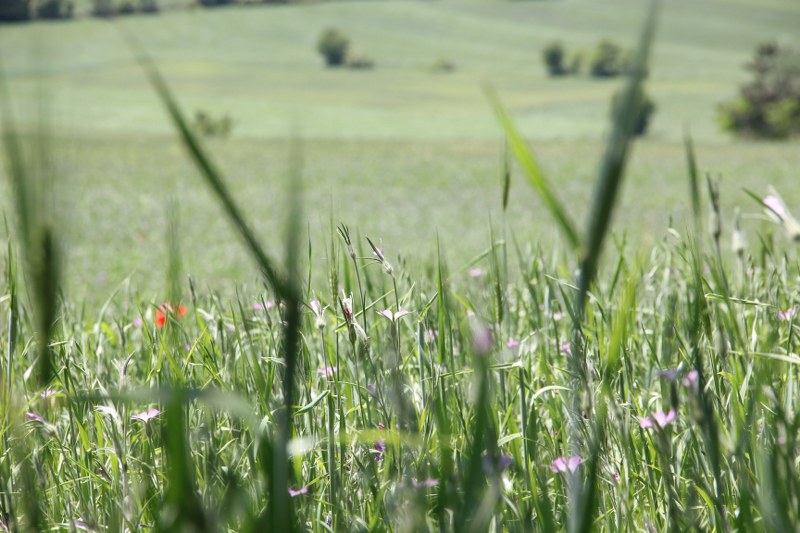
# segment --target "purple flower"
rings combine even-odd
[[[469,269],[468,273],[469,273],[470,277],[475,278],[479,277],[483,274],[483,270],[479,267],[474,267]]]
[[[697,370],[693,369],[686,374],[682,381],[683,386],[687,388],[696,388],[699,378],[699,374]]]
[[[143,320],[141,317],[137,317],[133,320],[132,324],[134,327],[141,328],[143,325]]]
[[[377,388],[375,384],[367,384],[367,388],[370,393],[375,396],[377,396]]]
[[[40,394],[41,398],[48,398],[54,396],[58,392],[53,389],[46,389]]]
[[[565,344],[560,345],[560,350],[563,352],[568,354],[571,353],[571,346],[569,342],[563,343]]]
[[[317,373],[321,375],[329,378],[333,376],[337,370],[337,366],[326,366],[326,367],[316,369]]]
[[[483,354],[487,353],[491,350],[492,336],[490,330],[486,327],[482,325],[478,325],[473,334],[472,345],[475,352]]]
[[[138,413],[131,415],[131,420],[138,420],[146,424],[152,419],[156,417],[156,416],[160,414],[160,410],[153,408],[149,409],[149,410]]]
[[[520,344],[519,340],[511,339],[506,342],[506,347],[509,348],[515,348],[519,346]]]
[[[575,472],[577,469],[584,461],[582,457],[575,455],[576,456],[566,457],[564,456],[556,458],[551,465],[551,470],[556,473],[561,472]]]
[[[385,317],[391,321],[395,322],[404,316],[409,314],[408,310],[401,309],[394,313],[393,313],[391,309],[386,309],[377,313]]]
[[[677,415],[674,409],[666,413],[662,411],[653,412],[650,417],[645,417],[640,420],[640,426],[642,429],[649,428],[664,428],[676,419]]]
[[[31,412],[26,412],[25,415],[28,420],[39,422],[44,422],[44,418],[41,416],[35,413]]]
[[[501,453],[496,460],[487,454],[487,455],[482,456],[482,464],[484,472],[488,475],[495,472],[500,473],[509,467],[513,462],[513,457]]]
[[[299,495],[307,494],[308,492],[308,486],[304,486],[300,488],[296,490],[295,490],[290,487],[288,488],[288,492],[291,497],[295,497]]]
[[[374,461],[377,462],[383,461],[384,456],[383,453],[386,448],[385,444],[385,440],[381,438],[376,442],[374,443],[373,448],[377,453],[374,458]],[[384,428],[379,428],[382,429]]]
[[[669,369],[665,369],[658,372],[659,377],[668,381],[672,381],[676,379],[680,374],[680,368],[671,368]]]
[[[780,310],[777,311],[777,316],[780,320],[789,321],[793,318],[797,311],[796,307],[791,307],[784,311]]]
[[[787,211],[782,201],[776,194],[771,194],[763,199],[763,204],[768,208],[768,212],[775,215],[782,220],[787,218]]]

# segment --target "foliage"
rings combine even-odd
[[[36,17],[42,19],[62,19],[71,18],[73,15],[74,3],[70,0],[42,0],[36,4]]]
[[[216,118],[202,110],[197,110],[194,115],[194,119],[191,125],[192,129],[202,136],[209,137],[220,137],[225,138],[229,136],[233,126],[233,122],[230,116],[226,114]]]
[[[629,56],[625,53],[620,45],[608,39],[602,39],[596,46],[591,55],[589,62],[589,72],[592,77],[613,77],[618,76],[626,72],[628,64]]]
[[[543,50],[543,60],[546,66],[547,71],[550,76],[561,76],[568,72],[564,64],[565,58],[565,52],[563,46],[559,41],[548,43]]]
[[[644,135],[647,131],[649,125],[653,114],[656,110],[656,105],[650,96],[641,88],[636,94],[636,107],[637,109],[634,130],[634,135],[639,136]],[[611,106],[610,110],[611,116],[615,116],[621,97],[621,92],[616,92],[612,98]]]
[[[331,67],[340,66],[345,62],[350,43],[349,39],[345,35],[335,28],[329,28],[324,30],[319,39],[317,45],[318,52],[324,57],[326,64]]]
[[[0,22],[17,22],[29,20],[31,17],[31,11],[30,0],[0,0]]]
[[[744,135],[769,138],[784,138],[794,135],[800,134],[800,52],[795,48],[775,43],[764,43],[757,47],[752,61],[746,65],[746,69],[752,74],[752,78],[740,87],[740,98],[720,105],[719,118],[724,129]]]

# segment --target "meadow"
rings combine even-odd
[[[608,34],[636,49],[646,10],[638,1],[607,2],[350,2],[187,11],[179,5],[155,17],[2,27],[2,67],[16,123],[4,110],[6,250],[0,304],[4,307],[0,476],[0,531],[292,531],[793,531],[800,519],[796,344],[799,276],[792,207],[800,205],[797,144],[734,140],[720,133],[714,121],[716,103],[731,96],[754,44],[792,33],[800,21],[800,6],[788,1],[672,2],[661,6],[646,82],[659,107],[652,131],[634,144],[631,135],[632,90],[644,81],[646,53],[626,80],[548,79],[540,63],[540,48],[557,36],[569,47],[588,47]],[[378,66],[366,72],[325,70],[312,48],[322,27],[343,27]],[[200,139],[185,124],[196,108],[234,118],[230,139]],[[148,58],[141,65],[115,25],[134,32]],[[607,103],[612,93],[624,85],[627,105],[611,120]],[[48,144],[33,134],[43,97]],[[455,73],[431,72],[440,57],[456,63]],[[486,81],[494,86],[500,105],[480,89]],[[513,163],[504,171],[504,137]],[[771,183],[789,208],[777,205]]]

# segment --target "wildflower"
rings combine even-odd
[[[511,339],[506,342],[506,347],[509,348],[515,348],[519,346],[520,344],[521,343],[517,340]]]
[[[619,483],[620,481],[620,475],[618,472],[614,472],[612,475],[615,482],[615,483]]]
[[[480,325],[475,328],[472,345],[475,352],[484,354],[489,352],[491,348],[492,338],[490,330],[482,325]]]
[[[689,371],[682,381],[683,386],[691,389],[696,388],[699,378],[699,374],[697,370],[693,369],[693,370]]]
[[[784,311],[779,309],[777,312],[777,316],[780,320],[789,321],[793,318],[797,311],[797,307],[790,307]]]
[[[393,322],[395,322],[404,316],[409,314],[409,310],[400,309],[395,313],[392,312],[391,309],[386,309],[377,313],[381,315]]]
[[[308,492],[308,486],[304,486],[300,488],[296,490],[295,490],[290,487],[288,488],[288,492],[291,497],[295,497],[299,495],[307,494]]]
[[[680,374],[682,370],[678,367],[675,368],[665,369],[658,372],[659,377],[668,381],[672,381],[676,379]]]
[[[412,478],[411,483],[412,488],[425,488],[434,487],[439,485],[439,481],[436,479],[430,478],[420,481]]]
[[[468,272],[470,277],[475,278],[479,277],[483,275],[483,270],[479,267],[472,267],[474,268],[470,268]]]
[[[141,328],[143,325],[143,321],[141,317],[137,317],[133,319],[132,325],[137,328]]]
[[[380,439],[374,444],[373,448],[377,453],[374,458],[374,461],[377,462],[383,461],[383,453],[386,448],[384,439]]]
[[[45,390],[41,392],[40,397],[45,399],[54,396],[58,392],[53,389],[45,389]]]
[[[676,414],[675,410],[671,410],[666,413],[662,411],[653,412],[650,417],[645,417],[640,420],[640,426],[642,429],[649,428],[664,428],[676,419],[677,414]]]
[[[552,314],[552,320],[558,322],[556,321],[560,321],[563,317],[563,313],[557,311]]]
[[[155,323],[158,328],[162,328],[166,325],[167,317],[173,315],[179,318],[185,315],[187,310],[185,306],[181,305],[176,307],[175,305],[168,303],[164,303],[156,310],[155,319]]]
[[[329,378],[333,376],[337,370],[337,366],[325,366],[327,367],[317,369],[317,373],[325,377]]]
[[[131,420],[138,420],[146,424],[152,419],[156,417],[156,416],[160,414],[160,410],[153,408],[149,409],[149,410],[138,413],[131,415]]]
[[[767,214],[777,223],[781,224],[786,232],[790,239],[796,242],[800,242],[800,224],[790,213],[781,199],[774,190],[769,195],[762,200],[763,205],[767,208]]]
[[[378,395],[377,394],[377,388],[375,384],[367,384],[367,388],[370,393],[374,396]]]
[[[500,454],[496,459],[488,455],[481,456],[483,471],[488,475],[494,473],[501,473],[513,463],[513,459],[510,455]]]
[[[386,259],[382,248],[378,248],[368,237],[366,239],[370,245],[378,263],[382,265],[385,273],[389,275],[393,275],[393,269],[390,263]]]
[[[561,472],[575,472],[579,466],[584,462],[583,458],[577,455],[569,457],[562,456],[555,459],[551,465],[551,470],[556,473]]]
[[[571,346],[569,342],[565,342],[567,343],[563,343],[560,347],[561,352],[567,353],[567,354],[571,353]]]
[[[310,307],[315,316],[315,325],[319,330],[324,329],[326,324],[324,314],[326,307],[323,307],[321,303],[317,300],[312,300],[308,303]]]
[[[39,422],[44,422],[44,418],[41,416],[35,413],[31,412],[26,412],[25,415],[28,420]]]

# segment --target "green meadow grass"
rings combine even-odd
[[[129,276],[142,292],[158,290],[167,261],[163,244],[168,197],[176,197],[186,268],[200,283],[232,295],[234,281],[251,285],[256,275],[227,233],[212,200],[198,188],[165,116],[115,24],[131,30],[157,62],[189,115],[200,108],[214,115],[229,114],[234,121],[232,138],[208,144],[267,244],[285,219],[283,178],[287,167],[286,138],[303,138],[305,202],[310,232],[317,242],[332,216],[381,239],[391,252],[424,264],[430,257],[437,232],[454,260],[464,264],[484,249],[489,219],[501,224],[497,184],[501,178],[502,134],[479,87],[491,80],[561,195],[580,213],[587,201],[608,122],[608,102],[619,81],[592,81],[588,77],[547,79],[539,57],[544,44],[558,37],[568,49],[588,49],[607,35],[632,48],[644,7],[634,1],[613,2],[337,2],[306,5],[169,11],[154,17],[130,17],[111,22],[89,18],[1,28],[0,48],[18,122],[31,123],[43,96],[59,154],[60,213],[66,241],[66,286],[72,296],[99,303]],[[770,38],[791,38],[800,18],[795,2],[707,2],[669,2],[663,7],[648,86],[659,106],[649,136],[636,148],[615,229],[645,247],[659,241],[671,216],[679,231],[686,222],[684,169],[680,164],[684,129],[690,127],[705,170],[723,176],[723,204],[727,210],[748,202],[740,189],[775,184],[789,201],[800,201],[793,186],[798,156],[794,144],[733,142],[719,131],[713,119],[717,103],[733,96],[754,44]],[[521,241],[553,245],[555,234],[536,199],[515,177],[505,222]],[[322,28],[335,24],[352,37],[355,48],[376,59],[377,68],[366,73],[325,69],[313,46]],[[454,73],[434,73],[428,68],[441,57],[457,64]],[[751,230],[760,224],[745,220]]]
[[[798,204],[789,177],[797,166],[791,145],[721,142],[700,132],[700,145],[662,139],[631,145],[635,97],[647,67],[655,9],[640,40],[638,58],[605,142],[591,135],[578,144],[554,138],[537,142],[535,159],[515,127],[526,124],[502,80],[485,93],[519,166],[504,172],[497,140],[431,137],[355,140],[346,135],[285,141],[264,135],[201,144],[174,99],[184,89],[145,52],[152,42],[131,46],[178,139],[155,130],[112,131],[96,124],[66,136],[59,121],[36,134],[23,111],[20,129],[6,111],[24,85],[11,70],[12,93],[1,95],[11,225],[0,295],[6,318],[0,326],[0,531],[570,531],[792,531],[800,520],[797,324],[800,270],[789,215],[765,197],[767,180],[775,184],[790,207]],[[465,4],[466,13],[498,16],[493,25],[517,22],[527,5]],[[728,252],[737,205],[747,243]],[[136,272],[100,305],[93,303],[126,268]],[[790,5],[775,2],[767,12],[792,17]],[[385,4],[384,10],[416,10],[417,4]],[[770,223],[766,205],[785,222]],[[351,4],[309,8],[347,10]],[[733,8],[752,15],[752,3]]]

